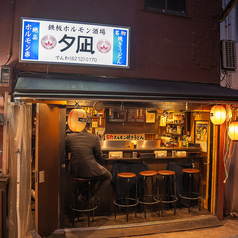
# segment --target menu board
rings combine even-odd
[[[135,108],[128,109],[114,108],[110,108],[109,111],[109,122],[145,122],[145,110],[143,109],[133,109]]]
[[[112,122],[124,122],[126,121],[126,117],[127,111],[126,109],[114,108],[110,108],[109,111],[109,121]]]
[[[144,122],[145,120],[145,111],[142,109],[128,109],[127,117],[127,121],[130,122]]]

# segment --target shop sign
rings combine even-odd
[[[105,140],[118,140],[122,141],[131,140],[145,140],[145,134],[106,134],[105,136]]]
[[[103,25],[88,23],[69,22],[53,20],[22,18],[21,27],[21,38],[20,61],[21,62],[54,63],[55,64],[73,64],[93,66],[99,66],[116,67],[129,68],[129,48],[130,28],[126,27]]]

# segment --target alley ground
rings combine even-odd
[[[174,238],[172,237],[181,238],[179,237],[188,238],[196,238],[200,237],[215,238],[238,238],[238,218],[236,217],[228,216],[217,226],[206,228],[202,228],[189,230],[189,228],[183,231],[169,232],[164,232],[164,233],[159,230],[157,232],[155,229],[154,233],[150,233],[149,235],[138,235],[134,236],[133,234],[128,236],[125,232],[125,235],[121,235],[121,234],[117,237],[115,232],[111,237],[138,238]],[[54,234],[46,237],[49,238],[77,238],[75,237],[90,238],[95,237],[100,238],[109,237],[111,236],[107,236],[105,231],[105,236],[101,233],[97,233],[97,231],[93,231],[86,233],[78,231],[74,231],[66,230],[66,231],[62,233]],[[125,229],[129,229],[127,227],[123,230],[126,231]],[[173,226],[173,224],[170,225]]]

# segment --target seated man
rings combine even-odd
[[[91,119],[87,114],[87,121],[84,131],[72,133],[67,135],[66,140],[66,146],[67,152],[71,152],[71,172],[74,177],[87,178],[93,179],[95,181],[99,181],[98,186],[90,201],[92,203],[99,205],[100,203],[100,195],[106,188],[110,183],[112,179],[111,173],[104,167],[97,162],[104,158],[102,152],[100,142],[98,136],[90,133],[86,130],[91,126]]]

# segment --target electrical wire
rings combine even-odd
[[[224,140],[223,155],[223,159],[225,174],[225,178],[223,182],[224,183],[226,183],[227,180],[229,175],[229,171],[231,163],[232,157],[234,153],[235,148],[233,144],[233,141],[229,138],[228,133],[228,129],[231,122],[231,118],[230,120],[226,122],[226,130],[224,134]]]

